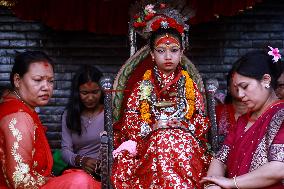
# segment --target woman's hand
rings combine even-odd
[[[217,189],[224,188],[228,189],[233,188],[235,187],[233,179],[225,178],[227,177],[217,176],[206,176],[208,177],[203,177],[201,181],[201,183],[207,182],[214,183],[218,186],[212,186],[205,188],[208,189]]]
[[[222,189],[220,186],[216,185],[211,184],[213,185],[204,186],[204,189]]]
[[[84,157],[82,161],[82,169],[91,174],[93,174],[98,170],[100,166],[100,162],[97,160],[93,158],[88,157]]]

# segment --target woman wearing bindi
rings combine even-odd
[[[42,124],[35,110],[35,107],[47,105],[53,93],[54,81],[53,61],[43,52],[39,51],[27,51],[17,55],[10,76],[10,80],[12,88],[11,91],[6,91],[0,104],[0,164],[1,168],[0,175],[0,188],[8,189],[9,188],[32,188],[36,189],[40,188],[44,189],[55,188],[61,189],[90,188],[100,188],[100,183],[93,180],[91,176],[80,170],[70,170],[57,177],[52,176],[53,159],[46,135],[46,129]]]
[[[268,53],[263,51],[253,51],[249,52],[236,61],[234,65],[234,73],[232,79],[238,98],[247,106],[248,112],[239,117],[234,127],[228,134],[220,150],[211,163],[206,177],[203,178],[202,182],[206,182],[207,188],[217,189],[224,188],[258,188],[277,189],[284,188],[282,181],[284,177],[284,118],[284,102],[278,99],[275,92],[277,84],[277,80],[282,72],[281,69],[281,56],[277,48],[272,48]]]
[[[95,180],[100,180],[100,147],[101,145],[100,134],[104,129],[104,116],[103,93],[100,87],[99,82],[103,74],[99,70],[92,66],[85,65],[81,67],[73,77],[71,93],[67,107],[62,117],[62,158],[70,167],[82,169],[89,174],[92,175]]]

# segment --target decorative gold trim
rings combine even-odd
[[[19,144],[23,138],[23,137],[22,133],[14,126],[17,124],[17,120],[18,119],[14,118],[10,121],[9,126],[9,128],[12,133],[13,137],[14,135],[15,140],[11,149],[11,154],[14,158],[14,160],[16,163],[15,171],[13,173],[13,177],[12,175],[13,181],[13,185],[15,188],[20,187],[37,189],[41,185],[45,184],[45,178],[34,170],[32,170],[28,164],[25,161],[21,155],[18,151],[20,147]],[[32,175],[31,171],[36,177],[35,179]]]

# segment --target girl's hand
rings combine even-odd
[[[167,121],[163,120],[159,119],[161,120],[157,120],[155,124],[154,123],[153,128],[154,130],[160,128],[172,128],[181,127],[185,127],[183,123],[179,120],[177,119],[165,120]]]
[[[121,153],[122,151],[126,151],[125,150],[129,152],[130,156],[134,157],[135,155],[136,157],[137,151],[137,142],[130,140],[123,142],[118,148],[114,150],[112,154],[114,159],[115,158],[120,154],[118,153]]]
[[[184,124],[180,123],[182,122],[177,119],[172,119],[174,120],[168,120],[167,125],[170,127],[180,127]]]

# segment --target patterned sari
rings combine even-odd
[[[249,120],[248,116],[246,114],[242,116],[238,119],[237,124],[233,131],[229,133],[216,157],[218,159],[227,165],[227,176],[230,178],[250,172],[258,168],[268,162],[273,161],[277,161],[284,162],[284,116],[284,101],[280,101],[273,105],[257,119],[257,121],[245,132],[245,128]],[[279,188],[277,189],[284,188],[284,186],[280,183],[274,185],[266,188],[274,189]]]
[[[189,106],[185,96],[186,90],[186,78],[180,74],[183,70],[179,69],[167,78],[160,72],[154,68],[149,76],[148,80],[140,81],[134,88],[128,100],[125,112],[122,118],[120,131],[127,140],[132,140],[137,142],[137,155],[133,157],[126,151],[122,152],[114,161],[112,172],[112,179],[114,188],[189,188],[187,189],[201,188],[199,181],[206,172],[210,158],[206,152],[206,144],[205,135],[208,129],[208,120],[203,115],[203,103],[202,98],[195,84],[193,84],[192,92],[194,92],[194,107],[192,117],[189,119],[184,115]],[[158,127],[154,126],[155,121],[163,112],[165,117],[171,117],[174,113],[183,125]],[[141,98],[147,97],[148,89],[152,90],[151,95],[152,101],[161,102],[175,102],[171,105],[164,110],[154,107],[154,103],[151,103],[142,105]],[[119,140],[122,135],[115,134],[115,141]],[[149,105],[147,112],[142,112],[142,108]]]
[[[235,117],[234,116],[235,112],[234,108],[232,104],[220,104],[216,106],[216,118],[218,129],[219,145],[217,146],[221,146],[225,138],[229,132],[229,130],[233,128],[233,127],[236,123]]]
[[[56,188],[60,189],[75,188],[81,183],[81,188],[100,188],[100,183],[93,180],[93,178],[82,171],[78,170],[69,170],[63,175],[59,177],[52,177],[51,172],[53,161],[50,148],[45,133],[45,129],[42,125],[40,120],[36,112],[32,110],[22,102],[12,97],[7,97],[0,105],[0,165],[1,169],[0,174],[0,188],[31,188],[35,189],[40,188]]]

